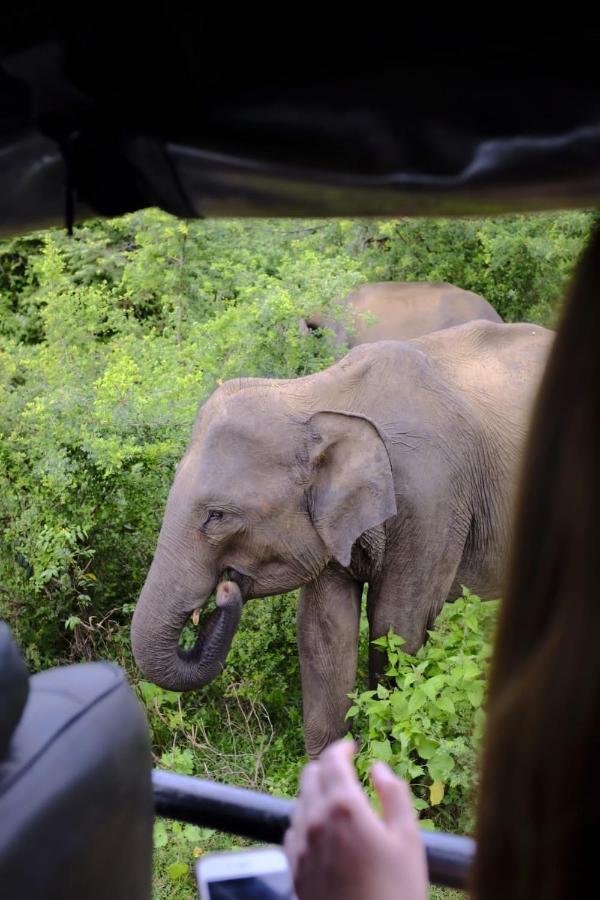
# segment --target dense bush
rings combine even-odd
[[[72,239],[60,230],[0,242],[0,392],[3,414],[0,435],[0,615],[10,621],[32,669],[101,656],[118,660],[138,684],[129,646],[130,615],[151,559],[166,494],[198,406],[220,380],[240,375],[296,377],[329,365],[335,356],[328,334],[301,334],[299,318],[328,304],[366,280],[446,280],[483,294],[506,319],[553,323],[562,286],[592,223],[587,213],[477,221],[265,221],[181,222],[149,209],[108,222],[92,222],[77,228]],[[249,603],[222,676],[201,693],[181,697],[143,683],[138,688],[149,714],[157,763],[254,787],[293,793],[303,752],[298,667],[294,632],[295,596]],[[403,694],[357,695],[357,719],[366,743],[358,765],[363,773],[371,756],[385,755],[413,780],[416,797],[430,806],[445,791],[433,817],[445,827],[464,823],[466,787],[474,756],[468,749],[469,712],[481,698],[480,668],[468,693],[443,661],[459,653],[460,600],[416,668],[400,654],[395,678]],[[163,859],[176,867],[160,877],[178,882],[185,848],[215,845],[221,838],[166,826],[157,831]],[[404,693],[412,671],[419,682],[411,696],[427,698],[417,710]],[[444,675],[443,692],[432,697],[432,682]],[[443,768],[444,751],[455,760],[451,772]],[[483,667],[482,643],[471,665]],[[385,708],[397,718],[388,734]],[[436,700],[448,719],[433,715]],[[411,704],[410,713],[401,715],[404,700]]]
[[[471,798],[472,779],[483,722],[482,707],[493,626],[498,603],[482,601],[464,588],[462,597],[445,606],[429,636],[427,644],[413,657],[402,651],[403,638],[391,632],[374,642],[387,653],[386,683],[380,683],[376,689],[353,694],[354,702],[348,713],[354,734],[363,740],[357,762],[358,771],[366,782],[370,766],[375,759],[382,759],[411,784],[416,808],[423,811],[423,823],[433,823],[447,830],[470,831],[472,815]]]
[[[298,318],[323,297],[308,263],[302,273],[299,257],[285,261],[288,280],[266,274],[259,259],[242,247],[245,264],[234,278],[234,262],[227,273],[229,297],[207,311],[201,303],[202,320],[191,316],[196,288],[185,298],[190,275],[181,276],[181,295],[166,263],[186,243],[188,226],[153,212],[137,223],[139,250],[120,250],[122,258],[109,270],[110,278],[95,279],[87,256],[98,251],[97,227],[87,226],[93,241],[82,235],[75,250],[62,235],[45,236],[39,254],[31,259],[32,278],[22,280],[26,294],[34,282],[36,303],[28,293],[25,307],[36,321],[37,341],[4,338],[0,379],[4,402],[0,512],[5,526],[1,566],[5,605],[32,664],[39,667],[71,656],[96,655],[99,641],[119,639],[147,567],[173,469],[186,443],[197,406],[220,379],[242,374],[296,376],[326,365],[332,360],[328,340],[299,333]],[[338,258],[326,261],[330,298],[352,285],[357,277],[352,265]],[[237,247],[237,227],[222,227],[223,256]],[[159,222],[164,240],[150,240]],[[298,282],[303,290],[298,300],[291,291]],[[196,239],[200,257],[207,249]],[[145,295],[142,272],[146,271],[148,285]]]
[[[589,231],[592,218],[591,214],[582,212],[563,215],[520,216],[485,220],[409,220],[386,222],[364,227],[363,243],[371,247],[369,272],[370,280],[417,280],[446,281],[481,294],[492,304],[505,321],[529,321],[548,326],[555,325],[557,303],[576,257]]]

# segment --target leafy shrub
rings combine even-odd
[[[386,652],[388,665],[385,671],[388,680],[373,690],[355,692],[348,716],[352,721],[352,732],[362,746],[356,761],[359,774],[366,782],[371,763],[378,759],[384,761],[411,784],[417,809],[422,811],[423,824],[431,822],[447,830],[469,831],[471,823],[470,792],[484,716],[482,707],[493,626],[496,618],[497,603],[484,602],[464,588],[462,597],[446,605],[429,634],[429,641],[413,657],[402,651],[403,638],[391,632],[374,642]]]
[[[159,819],[154,824],[154,860],[153,897],[168,900],[186,900],[195,895],[195,880],[193,876],[193,864],[207,852],[216,852],[250,845],[249,841],[220,833],[210,828],[203,828],[188,824]]]
[[[583,212],[561,214],[523,215],[482,220],[437,219],[427,220],[412,219],[363,225],[362,238],[370,280],[417,280],[446,281],[484,296],[507,322],[528,321],[552,327],[555,323],[561,297],[575,259],[586,241],[593,221],[593,214]]]
[[[44,339],[32,344],[5,337],[0,356],[0,383],[4,412],[0,453],[0,513],[5,527],[0,566],[5,592],[2,603],[34,668],[71,658],[91,658],[102,650],[127,662],[126,630],[132,607],[149,564],[165,498],[176,464],[186,444],[196,409],[220,379],[242,375],[301,376],[333,361],[329,340],[300,334],[299,319],[316,301],[317,280],[306,259],[304,271],[296,258],[283,260],[277,276],[230,265],[229,278],[235,281],[235,304],[213,305],[202,321],[192,319],[192,300],[186,301],[186,314],[179,315],[176,276],[179,270],[178,246],[185,241],[188,227],[152,210],[137,236],[138,250],[124,249],[110,278],[93,279],[87,253],[91,249],[81,235],[74,250],[58,233],[41,237],[39,254],[32,260],[40,303],[35,313]],[[349,287],[354,276],[343,272],[343,260],[328,261],[331,296]],[[222,226],[224,254],[235,255],[237,228]],[[194,281],[188,273],[180,279],[183,292]],[[158,312],[155,280],[164,291]],[[144,262],[150,282],[144,295]],[[130,299],[133,284],[138,295],[133,308]],[[168,261],[172,256],[175,275],[170,278]],[[97,241],[90,240],[92,252],[98,253]],[[93,239],[99,229],[88,226]],[[139,304],[145,295],[143,316]]]

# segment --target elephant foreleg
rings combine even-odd
[[[350,704],[347,694],[354,690],[356,677],[360,608],[362,584],[351,579],[342,572],[326,572],[314,582],[302,588],[298,608],[298,642],[302,685],[305,744],[309,758],[315,758],[330,743],[347,732],[345,716]]]

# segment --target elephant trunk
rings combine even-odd
[[[189,618],[189,611],[178,614],[169,611],[169,605],[160,598],[147,595],[152,592],[152,584],[146,583],[133,617],[131,634],[133,653],[139,667],[146,678],[163,688],[176,691],[186,691],[200,688],[220,674],[240,620],[243,602],[239,586],[232,582],[224,582],[218,585],[216,600],[216,609],[200,629],[194,646],[188,651],[179,646],[181,633]],[[209,591],[195,606],[200,606],[211,596]]]

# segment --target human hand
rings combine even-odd
[[[300,900],[333,900],[337,898],[354,900],[426,900],[428,883],[425,853],[419,833],[408,786],[383,763],[377,762],[371,770],[371,778],[382,808],[382,817],[377,816],[359,783],[352,764],[354,745],[346,741],[338,741],[327,748],[318,760],[308,764],[302,772],[300,794],[296,802],[290,827],[285,836],[284,846]]]

